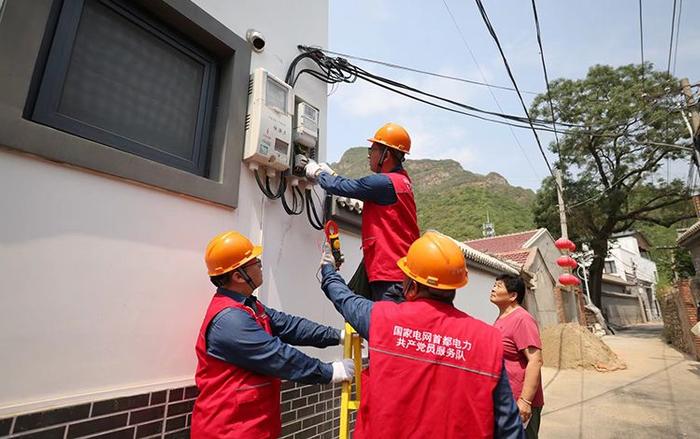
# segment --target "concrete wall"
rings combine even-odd
[[[484,322],[491,324],[495,321],[498,315],[498,308],[489,301],[490,292],[498,274],[492,271],[467,261],[469,272],[469,282],[465,287],[458,289],[455,300],[455,306],[459,309]]]
[[[620,294],[606,291],[603,291],[601,297],[602,307],[609,322],[615,325],[624,326],[645,322],[640,305],[639,298],[635,295]]]
[[[554,295],[555,282],[548,273],[548,265],[539,252],[538,252],[529,270],[536,275],[532,282],[535,288],[528,295],[527,308],[536,319],[542,328],[557,324],[558,320],[556,308],[556,303]]]
[[[239,209],[233,210],[78,168],[62,165],[0,148],[0,203],[3,207],[0,232],[0,334],[3,357],[0,367],[0,415],[162,388],[191,383],[195,364],[193,344],[212,290],[204,270],[203,251],[209,239],[223,230],[237,229],[264,247],[263,266],[265,281],[258,295],[268,305],[327,324],[341,325],[341,321],[320,290],[315,276],[322,234],[310,228],[304,216],[287,217],[278,201],[264,199],[247,169],[242,170]],[[199,6],[242,37],[249,28],[259,29],[268,38],[264,53],[253,55],[251,69],[262,66],[282,78],[300,43],[326,46],[328,30],[328,2],[310,0],[297,2],[271,1],[264,8],[256,1],[195,0]],[[304,77],[297,85],[298,92],[321,108],[321,156],[325,157],[326,85]],[[347,261],[343,272],[349,278],[360,259],[359,237],[346,234],[342,236]],[[325,359],[340,358],[340,349],[310,350]]]

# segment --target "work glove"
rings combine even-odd
[[[308,159],[308,163],[305,166],[305,171],[306,177],[310,180],[315,181],[316,178],[321,169],[321,166],[315,161],[311,159]]]
[[[330,264],[333,269],[336,270],[335,260],[330,246],[327,241],[324,241],[322,248],[322,257],[320,263],[321,267],[326,264]]]
[[[337,175],[335,171],[331,168],[330,167],[327,163],[323,162],[319,164],[320,170],[322,172],[326,172],[331,175],[334,176],[336,176]]]
[[[333,373],[331,383],[338,383],[346,381],[352,381],[355,375],[355,365],[353,359],[344,359],[341,361],[336,361],[331,364],[333,369]]]
[[[294,168],[302,169],[306,169],[305,168],[309,161],[308,157],[302,154],[296,154],[295,157],[294,164]]]

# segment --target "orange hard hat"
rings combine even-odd
[[[258,246],[254,246],[250,240],[241,234],[235,231],[227,231],[216,236],[208,244],[205,255],[205,260],[208,270],[209,276],[216,276],[227,273],[240,267],[246,263],[262,254],[262,247]]]
[[[450,290],[462,287],[468,283],[468,272],[464,256],[460,248],[451,238],[434,231],[428,231],[410,246],[407,256],[400,259],[397,263],[405,275],[419,283],[435,289]]]
[[[411,140],[407,131],[400,125],[393,123],[388,123],[377,130],[373,138],[367,140],[374,143],[379,143],[386,146],[400,151],[407,154],[409,153],[411,146]]]

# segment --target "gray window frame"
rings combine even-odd
[[[4,0],[0,17],[0,59],[13,61],[0,64],[0,146],[40,156],[49,160],[77,166],[234,208],[237,206],[242,153],[244,143],[251,50],[245,40],[213,18],[189,0],[129,0],[135,5],[206,50],[219,62],[219,85],[214,97],[217,103],[210,140],[210,157],[208,161],[208,177],[198,175],[91,140],[32,121],[31,116],[47,53],[63,0]]]

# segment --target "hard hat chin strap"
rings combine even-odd
[[[378,163],[378,173],[381,173],[382,171],[383,165],[385,161],[387,155],[388,147],[385,146],[382,151],[380,159]]]
[[[245,268],[240,268],[236,270],[239,274],[240,274],[251,289],[253,292],[257,287],[255,284],[252,279],[244,269]]]

